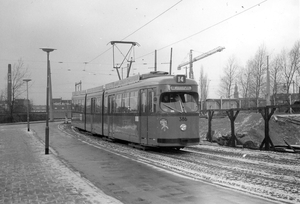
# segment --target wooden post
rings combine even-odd
[[[265,150],[269,151],[270,150],[270,146],[271,144],[271,148],[274,149],[274,146],[269,134],[269,121],[271,117],[274,113],[276,109],[275,107],[266,106],[263,111],[260,111],[265,121],[265,137],[260,146],[260,150],[264,149],[263,148],[263,146],[265,146]],[[271,108],[271,113],[269,112],[269,108]]]
[[[239,112],[239,110],[237,110],[234,114],[234,110],[232,109],[228,110],[226,112],[231,122],[231,136],[229,142],[229,146],[233,147],[237,146],[236,145],[235,141],[237,141],[235,134],[235,129],[234,122]]]
[[[208,127],[207,140],[210,142],[212,142],[212,127],[211,129],[212,124],[212,120],[214,113],[214,111],[212,110],[208,110]]]

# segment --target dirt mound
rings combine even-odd
[[[242,144],[246,144],[250,146],[255,146],[257,149],[263,140],[265,135],[265,121],[260,113],[252,113],[240,112],[237,117],[235,121],[235,132],[238,139]],[[284,117],[274,114],[269,123],[269,134],[272,141],[274,145],[285,145],[284,140],[291,144],[300,145],[300,124],[293,122],[294,121],[300,121],[300,116],[290,115],[285,115]],[[231,134],[230,121],[228,117],[224,117],[222,118],[213,118],[212,122],[213,140],[216,141],[221,139],[219,138],[230,137]],[[208,120],[201,118],[200,121],[200,136],[201,140],[206,140],[207,133],[208,129]]]

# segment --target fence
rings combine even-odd
[[[25,112],[20,112],[16,113],[13,113],[12,117],[10,114],[0,113],[0,123],[7,123],[22,122],[26,122],[27,120],[27,113]],[[46,112],[30,112],[29,115],[29,120],[32,121],[41,121],[46,120]],[[66,115],[69,119],[71,116],[71,111],[69,110],[54,110],[53,113],[53,118],[56,119],[62,119],[66,117]]]
[[[297,105],[288,105],[274,106],[270,106],[242,109],[243,108],[221,109],[211,109],[203,111],[201,111],[202,115],[206,116],[208,120],[208,127],[207,140],[212,143],[212,120],[216,111],[218,113],[222,112],[226,114],[230,121],[231,127],[231,136],[228,143],[229,146],[234,147],[236,146],[236,142],[238,142],[235,133],[235,120],[240,111],[256,111],[260,113],[261,113],[265,123],[265,132],[264,138],[261,144],[260,145],[260,150],[264,149],[265,150],[271,150],[269,149],[275,150],[275,147],[270,137],[269,132],[269,122],[272,116],[276,110],[281,109],[288,110],[290,113],[295,112],[300,110],[300,104],[295,104]],[[201,113],[200,116],[201,118]]]

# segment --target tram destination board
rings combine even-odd
[[[169,88],[173,91],[185,91],[192,90],[192,87],[190,86],[172,86]]]

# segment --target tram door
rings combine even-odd
[[[91,113],[91,121],[90,119],[91,125],[91,132],[94,133],[95,132],[94,127],[95,120],[94,122],[95,118],[95,98],[91,98],[91,111],[90,109]]]
[[[113,114],[115,111],[114,112],[115,106],[115,97],[114,95],[110,95],[108,98],[108,114],[107,118],[108,130],[108,135],[109,137],[113,137],[114,133],[114,125]]]
[[[142,89],[140,92],[140,143],[146,145],[150,144],[149,143],[149,131],[151,131],[151,129],[149,127],[149,122],[150,124],[149,118],[149,114],[155,112],[155,107],[154,109],[153,101],[155,93],[155,89]]]

